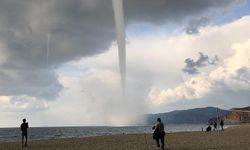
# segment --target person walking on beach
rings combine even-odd
[[[22,139],[22,147],[25,146],[27,146],[27,142],[28,134],[27,129],[29,128],[28,123],[27,121],[26,123],[26,119],[23,119],[23,122],[20,127],[21,131]],[[24,141],[23,142],[24,138],[25,136],[25,145],[23,145]]]
[[[224,127],[224,121],[222,119],[220,123],[221,129],[223,132],[224,130],[223,125]]]
[[[151,129],[155,130],[154,133],[154,135],[153,136],[156,141],[158,149],[159,148],[164,149],[164,139],[165,135],[164,124],[162,123],[160,118],[158,118],[157,121],[158,122],[156,126],[152,126],[154,127]],[[160,144],[160,140],[161,142],[161,147]]]
[[[218,130],[217,129],[217,122],[215,122],[214,125],[214,131]]]

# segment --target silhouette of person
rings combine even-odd
[[[217,123],[215,121],[214,126],[214,131],[217,130]]]
[[[223,125],[224,127],[224,121],[222,119],[220,123],[221,128],[222,132],[224,130]]]
[[[23,122],[20,127],[21,131],[22,139],[22,147],[25,146],[27,146],[28,133],[27,131],[28,127],[29,129],[28,122],[26,122],[26,119],[23,119]],[[23,145],[23,142],[25,136],[25,145]]]
[[[153,137],[156,141],[157,147],[163,149],[164,149],[164,139],[165,135],[164,124],[162,123],[160,118],[158,118],[157,121],[158,122],[156,126],[153,126],[152,130],[153,129],[155,130],[154,133]],[[161,142],[161,146],[160,145],[160,140]]]
[[[206,129],[207,132],[210,132],[212,128],[211,128],[210,124]]]

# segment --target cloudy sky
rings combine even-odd
[[[27,0],[0,0],[0,127],[14,127],[19,125],[22,118],[27,118],[31,126],[98,125],[127,125],[135,122],[134,117],[147,113],[166,112],[178,109],[186,109],[198,107],[214,106],[226,109],[250,105],[250,1],[244,0],[124,0],[124,15],[126,29],[127,67],[126,93],[124,98],[122,94],[113,10],[111,0],[45,0],[41,1]]]

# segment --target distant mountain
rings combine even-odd
[[[217,118],[217,116],[223,116],[227,114],[228,112],[227,110],[223,110],[218,108],[212,107],[207,107],[203,108],[199,108],[184,110],[178,110],[170,112],[165,113],[153,114],[148,114],[147,117],[147,123],[148,125],[152,125],[156,123],[156,119],[160,117],[164,124],[207,124],[210,119],[213,118]]]

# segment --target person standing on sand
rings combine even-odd
[[[222,119],[220,123],[221,129],[223,132],[224,130],[223,125],[224,127],[224,121]]]
[[[215,122],[214,125],[214,131],[218,130],[217,129],[217,122]]]
[[[160,140],[161,142],[161,149],[164,149],[164,139],[165,135],[164,124],[162,123],[160,118],[158,118],[157,121],[158,122],[156,126],[152,126],[154,127],[151,129],[155,130],[154,133],[154,139],[156,140],[157,146],[159,149],[160,147]]]
[[[29,129],[28,122],[26,122],[26,119],[23,119],[23,122],[20,127],[21,131],[22,139],[22,147],[25,146],[27,146],[28,133],[27,131],[28,127]],[[25,136],[25,145],[23,145],[23,142]]]

